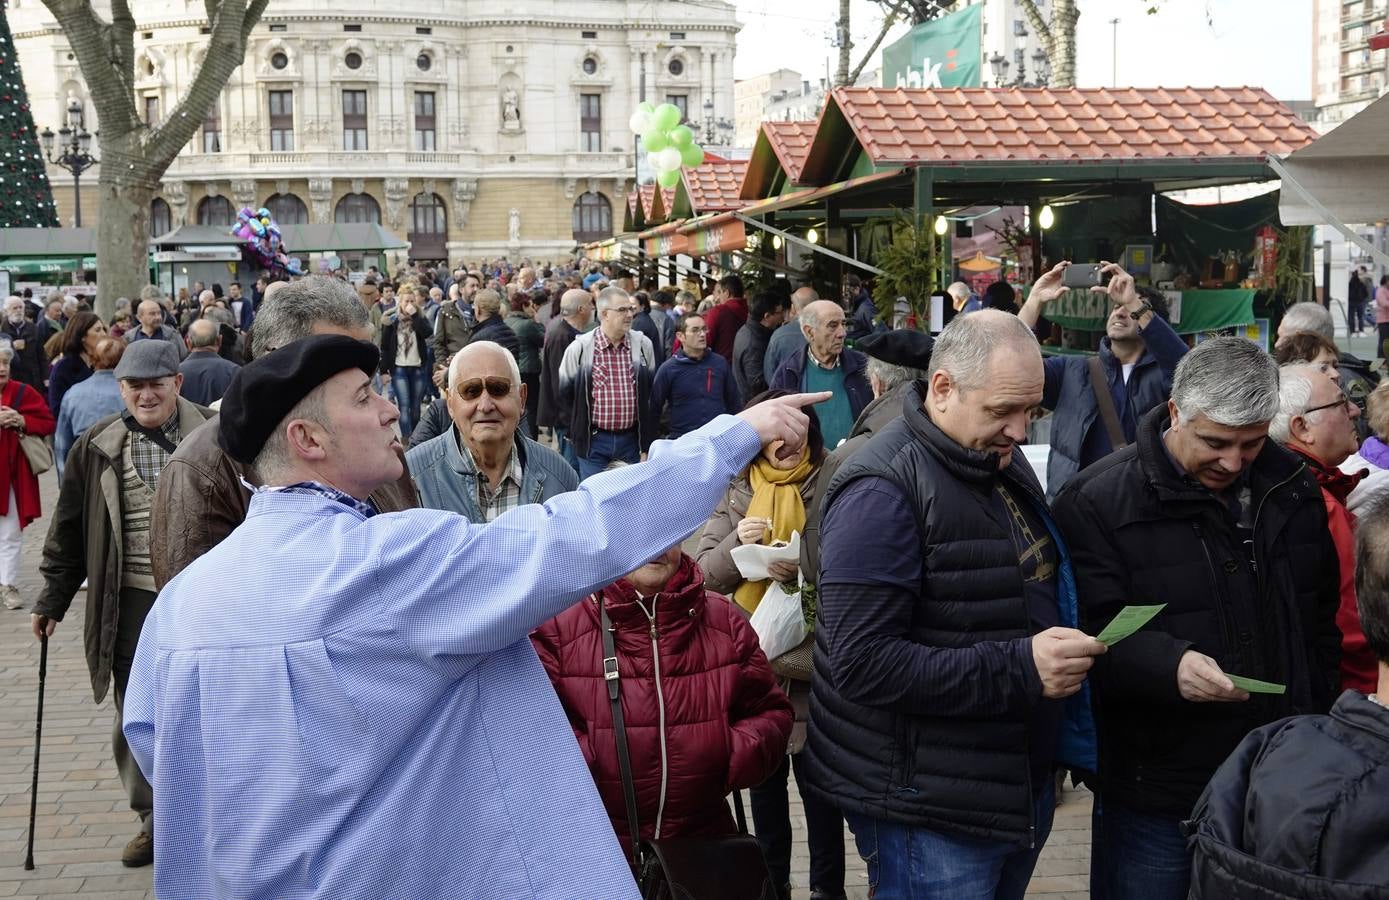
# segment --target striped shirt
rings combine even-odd
[[[610,342],[600,327],[595,333],[592,372],[592,424],[595,429],[606,431],[627,431],[637,424],[637,394],[630,341],[626,336],[617,344]]]

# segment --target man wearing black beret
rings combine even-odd
[[[869,334],[857,341],[856,349],[870,357],[867,370],[874,397],[857,418],[848,438],[827,456],[819,472],[812,502],[806,512],[806,523],[802,543],[801,569],[807,581],[815,582],[818,578],[821,501],[835,473],[846,460],[887,424],[902,415],[908,387],[917,380],[927,378],[934,341],[928,333],[911,329],[897,329]]]
[[[316,335],[284,346],[240,369],[224,397],[219,428],[221,446],[258,484],[243,524],[164,587],[141,635],[131,677],[124,731],[134,754],[168,804],[157,823],[156,891],[162,896],[468,897],[637,898],[637,889],[577,742],[527,635],[538,625],[689,536],[712,512],[735,475],[773,441],[800,453],[809,421],[798,408],[827,394],[781,397],[654,447],[649,461],[597,476],[543,504],[517,506],[484,526],[439,509],[378,513],[366,498],[402,475],[394,405],[370,390],[377,348],[342,335]],[[679,482],[682,503],[669,504],[670,485]]]

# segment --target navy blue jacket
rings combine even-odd
[[[659,422],[667,403],[670,408],[669,437],[675,438],[700,427],[721,414],[737,414],[741,409],[742,401],[729,365],[721,356],[710,349],[698,360],[689,359],[683,348],[658,368],[653,384],[651,396],[652,420]]]
[[[214,350],[192,351],[186,360],[180,364],[180,372],[184,378],[180,391],[181,396],[196,404],[207,406],[222,398],[233,377],[240,367],[236,363],[223,358]]]
[[[845,387],[850,403],[852,417],[856,420],[866,406],[874,399],[872,389],[866,373],[868,357],[864,353],[846,348],[841,353],[841,364],[844,368]],[[785,359],[769,385],[769,389],[780,389],[796,392],[804,391],[804,373],[809,350],[808,346]]]
[[[1090,378],[1088,356],[1049,356],[1044,361],[1045,380],[1042,406],[1053,411],[1051,430],[1051,451],[1047,469],[1047,494],[1050,501],[1076,473],[1114,451],[1100,415]],[[1113,355],[1108,337],[1101,339],[1099,354],[1126,441],[1131,444],[1137,439],[1138,423],[1146,413],[1169,399],[1174,370],[1188,348],[1167,322],[1155,315],[1141,332],[1146,347],[1125,384],[1122,375],[1122,366]]]

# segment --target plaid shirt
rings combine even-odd
[[[522,501],[522,471],[514,445],[511,451],[507,466],[496,489],[492,489],[488,478],[477,466],[465,444],[462,449],[466,460],[472,464],[476,475],[479,507],[486,522],[491,522],[506,512],[521,505]]]
[[[606,431],[627,431],[637,424],[637,392],[633,367],[631,345],[626,337],[618,344],[611,343],[600,328],[595,332],[592,372],[592,424],[594,428]]]
[[[159,474],[172,455],[143,434],[135,431],[129,431],[131,457],[138,476],[151,490],[157,489]],[[180,440],[178,416],[177,410],[159,429],[171,444],[177,445]]]
[[[333,487],[319,482],[309,481],[282,486],[253,486],[242,477],[240,482],[253,493],[266,492],[279,492],[291,494],[319,495],[335,501],[355,510],[366,518],[376,515],[377,511],[370,501],[362,501]]]

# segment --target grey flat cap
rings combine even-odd
[[[179,371],[178,351],[170,341],[160,338],[145,338],[131,343],[126,347],[114,372],[114,377],[119,380],[150,380],[176,375]]]

